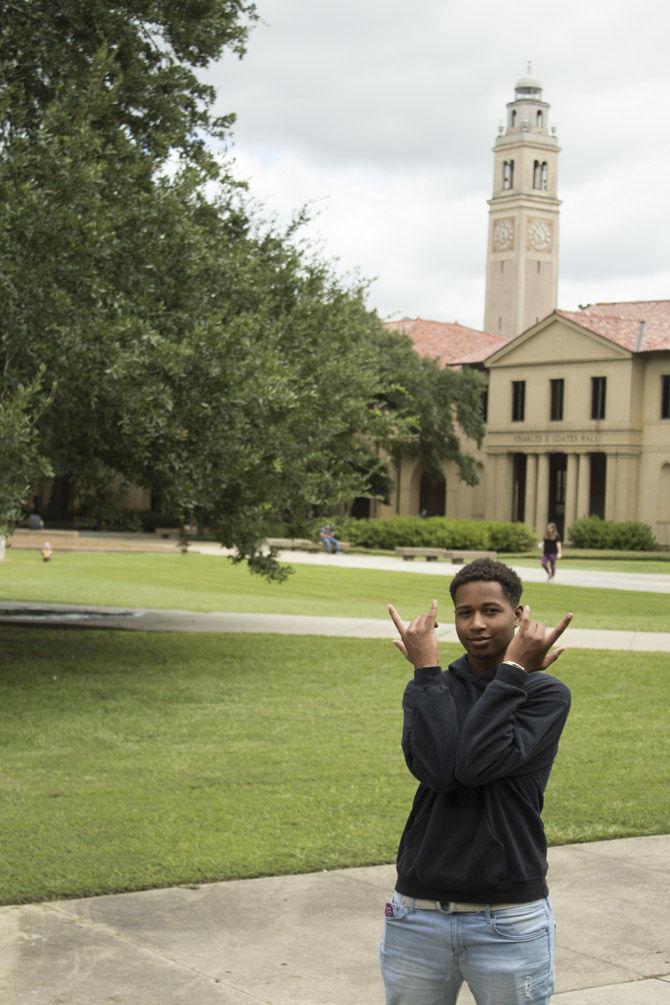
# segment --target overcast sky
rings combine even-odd
[[[492,188],[493,140],[529,59],[543,87],[560,143],[559,194],[561,200],[559,306],[567,310],[597,300],[670,299],[670,62],[666,50],[670,33],[670,4],[661,0],[551,0],[419,0],[257,0],[262,22],[253,29],[244,61],[228,57],[208,74],[218,90],[217,112],[235,111],[234,148],[238,174],[248,179],[255,196],[282,222],[308,201],[316,215],[309,232],[344,273],[356,270],[373,281],[368,300],[385,317],[418,316],[482,327],[488,200]]]

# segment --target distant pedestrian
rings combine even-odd
[[[40,515],[33,511],[28,515],[26,522],[27,527],[32,530],[44,530],[44,521]]]
[[[548,523],[543,541],[540,546],[543,550],[541,561],[542,566],[547,574],[547,579],[551,580],[555,577],[556,567],[556,561],[561,558],[562,554],[561,540],[555,522]]]
[[[324,545],[327,554],[331,554],[334,550],[335,555],[341,551],[341,542],[336,538],[332,525],[327,524],[320,528],[319,534],[320,538]]]

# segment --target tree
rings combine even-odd
[[[12,394],[5,394],[0,397],[0,507],[0,540],[6,536],[20,516],[20,504],[25,500],[34,481],[50,474],[50,468],[39,448],[36,423],[43,401],[38,377],[33,386],[18,386]]]
[[[450,455],[460,456],[450,414],[463,382],[419,362],[398,336],[388,334],[365,305],[363,287],[344,283],[302,243],[300,217],[285,233],[254,218],[235,179],[203,147],[203,131],[226,128],[209,117],[210,92],[199,84],[193,70],[228,46],[240,51],[246,34],[240,18],[253,15],[252,5],[230,0],[204,0],[196,4],[49,4],[35,0],[22,8],[0,43],[0,82],[5,82],[0,183],[0,350],[3,366],[0,404],[20,402],[0,415],[25,415],[34,463],[52,467],[60,483],[106,509],[115,478],[152,488],[169,514],[209,525],[255,569],[277,575],[277,564],[260,556],[258,542],[282,520],[289,531],[304,528],[313,515],[366,492],[379,468],[378,447],[420,444],[429,453],[446,430]],[[22,468],[13,485],[26,484]],[[21,395],[31,387],[30,405]]]
[[[132,231],[143,201],[145,210],[157,192],[156,182],[171,153],[215,177],[218,168],[205,145],[206,135],[224,136],[233,116],[216,120],[209,114],[214,91],[200,82],[195,71],[228,49],[242,56],[249,26],[255,18],[254,4],[245,0],[198,0],[190,5],[163,0],[124,3],[35,0],[1,0],[0,7],[0,187],[2,194],[0,241],[0,419],[5,461],[14,467],[4,469],[0,521],[8,526],[16,515],[25,483],[50,466],[46,455],[80,469],[96,455],[95,445],[105,434],[104,410],[95,409],[95,421],[80,426],[78,440],[73,434],[73,399],[81,393],[91,406],[103,388],[107,362],[119,373],[123,354],[142,334],[144,317],[134,295],[143,284],[145,261],[133,260]],[[113,294],[114,270],[123,260],[127,280],[135,271],[135,281]],[[125,231],[128,240],[125,255],[114,255]],[[42,384],[34,378],[43,363],[46,377]],[[35,421],[43,414],[40,437]],[[97,458],[94,467],[104,468],[104,460]],[[80,419],[91,418],[84,406]],[[105,242],[113,235],[111,252]]]
[[[218,527],[225,544],[236,544],[259,567],[256,544],[282,513],[297,527],[318,507],[328,508],[365,487],[355,458],[368,452],[367,439],[381,436],[386,417],[372,404],[379,386],[372,334],[377,322],[364,306],[362,290],[342,287],[325,264],[311,258],[298,240],[299,220],[287,235],[253,225],[232,179],[220,178],[218,200],[205,196],[208,173],[196,164],[157,178],[148,159],[126,133],[101,131],[97,125],[115,94],[101,85],[105,61],[92,67],[86,87],[65,89],[45,111],[39,129],[10,137],[0,167],[3,226],[0,236],[2,318],[0,328],[9,390],[41,365],[52,388],[52,402],[40,423],[44,453],[74,491],[107,497],[113,473],[156,490],[170,512]]]
[[[255,4],[249,0],[119,0],[57,0],[0,0],[0,12],[3,28],[0,38],[0,87],[4,137],[37,131],[64,87],[88,88],[93,67],[105,64],[101,87],[115,96],[112,103],[102,103],[95,126],[108,135],[122,131],[154,161],[163,161],[176,149],[187,157],[212,163],[205,146],[206,135],[224,136],[234,117],[212,118],[210,109],[215,95],[213,88],[201,82],[195,71],[220,58],[226,49],[243,56],[249,27],[256,19]]]
[[[385,389],[380,396],[380,403],[393,414],[406,420],[404,427],[392,436],[387,446],[397,463],[403,453],[419,457],[431,480],[438,481],[442,478],[442,461],[450,460],[456,461],[461,479],[468,484],[476,484],[473,458],[463,450],[461,439],[462,434],[480,447],[485,432],[481,409],[481,396],[485,378],[474,369],[466,367],[460,370],[443,367],[434,359],[420,357],[414,350],[411,339],[402,333],[381,328],[377,337],[382,379]]]

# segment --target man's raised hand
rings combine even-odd
[[[520,618],[518,631],[508,646],[504,658],[520,665],[528,672],[536,670],[545,670],[558,659],[564,650],[563,647],[556,649],[551,648],[572,620],[573,614],[569,613],[565,615],[558,625],[552,628],[546,628],[544,624],[530,620],[530,607],[526,604]]]
[[[433,599],[428,613],[417,616],[408,624],[403,622],[394,606],[389,604],[388,610],[400,636],[400,640],[394,640],[393,644],[416,669],[439,665],[439,653],[436,633],[438,604],[436,599]]]

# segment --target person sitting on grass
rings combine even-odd
[[[337,554],[341,549],[341,543],[335,536],[334,530],[331,524],[327,524],[320,528],[319,534],[320,538],[324,545],[327,554],[331,554],[332,549]]]
[[[544,793],[570,706],[570,691],[561,681],[544,673],[564,651],[552,647],[573,618],[569,613],[552,629],[530,619],[530,607],[521,605],[522,584],[515,571],[500,562],[481,558],[463,567],[451,581],[456,633],[466,652],[444,672],[440,666],[436,634],[438,601],[407,625],[392,605],[388,609],[400,637],[394,644],[415,669],[403,697],[404,720],[402,746],[407,766],[420,783],[398,848],[396,889],[386,906],[380,957],[388,1005],[454,1005],[464,980],[479,1005],[547,1005],[554,990],[554,920],[546,882],[546,840],[541,819]]]

